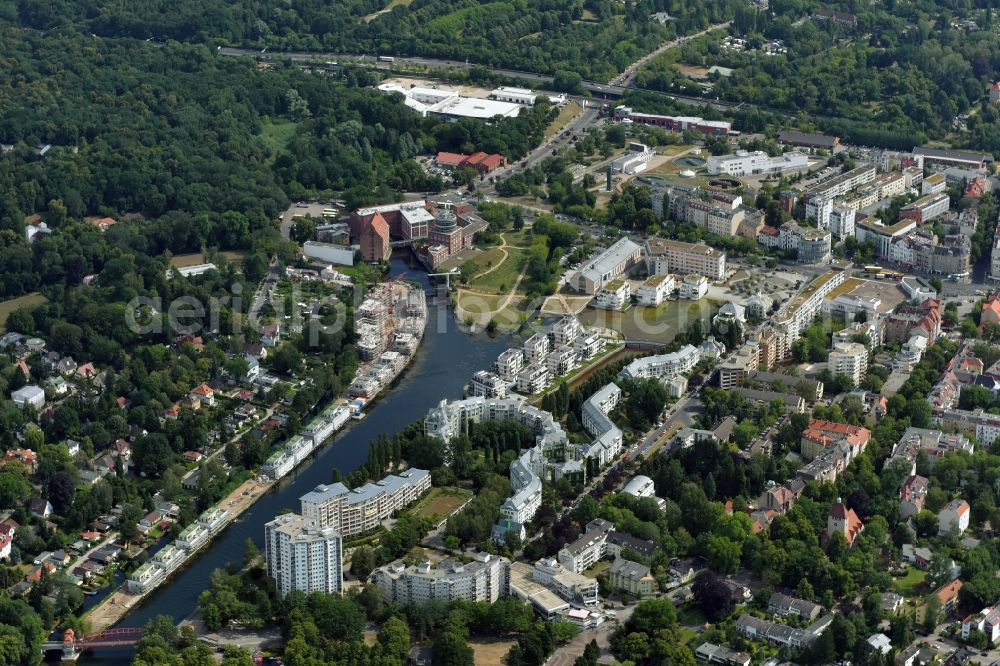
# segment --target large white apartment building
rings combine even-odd
[[[874,166],[862,166],[833,177],[815,186],[806,192],[805,197],[806,202],[805,213],[807,218],[815,219],[819,228],[826,229],[830,227],[830,218],[833,208],[833,200],[846,194],[857,187],[872,181],[876,178],[876,171]]]
[[[618,279],[607,283],[598,291],[593,302],[594,307],[604,309],[621,311],[626,309],[630,303],[630,290],[629,283],[625,280]]]
[[[851,378],[854,385],[858,386],[865,375],[868,365],[868,351],[865,345],[854,342],[839,342],[834,345],[834,349],[829,353],[828,366],[833,375],[845,375]]]
[[[789,152],[773,157],[762,151],[749,151],[741,150],[733,154],[709,157],[706,164],[708,175],[719,175],[746,176],[759,174],[778,173],[798,169],[808,168],[809,164],[807,155],[799,152]]]
[[[783,307],[773,319],[775,332],[785,337],[784,344],[779,344],[778,348],[787,354],[791,348],[792,344],[821,312],[823,302],[826,296],[845,281],[847,275],[842,271],[834,270],[818,276],[791,299],[785,303]]]
[[[551,348],[549,337],[541,333],[535,333],[525,341],[522,348],[523,350],[524,360],[527,365],[533,365],[543,363],[546,359]]]
[[[552,326],[550,336],[556,345],[573,345],[583,333],[583,328],[578,318],[572,315],[568,315],[563,317]]]
[[[422,605],[435,598],[446,602],[458,599],[476,602],[494,602],[510,593],[510,561],[506,558],[480,552],[473,561],[465,564],[447,560],[435,565],[428,561],[415,566],[407,566],[401,562],[395,562],[372,571],[371,579],[382,592],[389,603],[398,604],[412,603]]]
[[[495,365],[496,372],[506,381],[515,381],[521,372],[524,365],[524,352],[520,349],[512,349],[505,350],[499,355]]]
[[[368,483],[351,491],[342,483],[321,485],[299,498],[303,516],[314,521],[320,527],[331,527],[346,536],[356,535],[378,527],[380,523],[414,501],[431,487],[431,478],[428,471],[412,468],[395,475],[389,475],[376,483]]]
[[[638,303],[642,306],[653,307],[659,306],[675,288],[675,280],[673,276],[668,274],[657,274],[649,277],[641,284],[637,292]]]
[[[708,293],[708,278],[702,275],[693,274],[689,274],[684,276],[679,289],[679,297],[682,299],[699,300]]]
[[[328,527],[318,527],[313,520],[294,514],[284,514],[267,523],[265,527],[265,539],[268,574],[275,579],[278,591],[284,596],[295,589],[307,593],[319,591],[328,594],[340,594],[343,589],[342,554],[342,537],[335,529]]]
[[[642,254],[642,248],[627,237],[622,237],[597,257],[587,262],[573,277],[570,283],[572,287],[583,293],[594,294],[607,283],[627,273],[630,268],[640,261]]]
[[[504,398],[507,394],[507,383],[497,374],[483,370],[475,372],[467,388],[467,394],[473,396],[480,396],[490,398]]]
[[[652,239],[646,243],[651,259],[651,272],[658,275],[674,273],[703,275],[713,280],[723,279],[726,272],[726,254],[703,243],[689,243],[671,240]]]
[[[906,235],[917,227],[917,221],[913,219],[900,219],[892,225],[886,227],[877,217],[871,216],[862,220],[856,221],[855,234],[859,244],[869,240],[875,245],[878,257],[888,257],[891,252],[891,248],[894,241]]]
[[[619,372],[620,377],[634,379],[659,378],[669,378],[692,371],[700,359],[700,350],[692,345],[686,345],[676,352],[639,358],[633,361]]]
[[[831,208],[829,216],[829,231],[835,236],[840,239],[855,235],[855,227],[856,211],[852,208],[840,205],[836,205]]]

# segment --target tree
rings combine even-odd
[[[76,488],[75,483],[71,475],[63,470],[55,473],[50,477],[47,490],[47,496],[55,512],[60,515],[65,515],[72,505]]]
[[[352,575],[361,580],[366,580],[376,566],[376,562],[375,551],[369,546],[365,545],[361,545],[354,550],[351,555],[351,565],[350,570]]]
[[[394,664],[401,665],[405,663],[410,650],[411,640],[409,628],[405,622],[398,617],[392,616],[383,624],[378,633],[378,649],[384,657],[391,659]]]
[[[137,438],[133,447],[133,462],[142,474],[148,477],[160,478],[173,462],[174,452],[165,435],[158,433],[148,433]]]
[[[438,666],[474,666],[474,652],[464,637],[450,628],[438,634],[433,643],[433,665]]]
[[[30,498],[32,491],[32,486],[22,473],[6,469],[0,471],[0,506],[8,507],[12,508],[21,506]],[[13,468],[13,464],[6,467]]]
[[[707,618],[713,621],[719,621],[729,616],[732,612],[735,605],[730,591],[724,580],[711,570],[705,569],[698,573],[692,587],[695,602]]]
[[[923,626],[928,633],[933,632],[941,619],[942,604],[936,593],[931,593],[926,596],[925,601],[925,612]]]

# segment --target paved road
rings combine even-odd
[[[572,666],[577,658],[583,655],[584,650],[591,640],[595,640],[601,649],[602,657],[609,654],[609,639],[611,634],[618,625],[627,621],[634,610],[634,605],[615,611],[616,619],[606,621],[598,628],[583,631],[564,646],[559,648],[546,662],[546,666]]]
[[[664,44],[655,50],[647,54],[627,67],[625,71],[610,81],[608,85],[617,85],[631,88],[639,71],[656,57],[670,49],[678,47],[690,41],[698,38],[712,31],[727,28],[731,25],[732,21],[725,22],[713,25],[697,33],[680,37]]]

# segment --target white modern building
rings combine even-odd
[[[835,236],[840,239],[855,235],[855,225],[856,211],[852,208],[838,205],[834,205],[831,210],[829,216],[829,231]]]
[[[622,237],[597,257],[587,262],[573,277],[570,283],[572,287],[581,292],[589,294],[594,294],[609,282],[627,273],[630,268],[640,261],[642,254],[642,248],[627,237]]]
[[[471,396],[480,396],[488,398],[504,398],[507,394],[507,383],[497,374],[483,370],[475,372],[467,388],[467,394]]]
[[[621,311],[626,309],[630,304],[630,289],[629,284],[626,280],[619,279],[606,283],[597,293],[593,303],[596,308]]]
[[[398,511],[415,501],[431,487],[431,477],[427,470],[412,468],[395,475],[389,475],[375,483],[368,483],[350,491],[343,483],[322,484],[300,498],[301,514],[321,528],[330,527],[345,536],[352,536],[374,529]]]
[[[675,288],[675,278],[671,275],[658,274],[649,277],[641,284],[637,292],[637,296],[639,305],[649,307],[656,307],[660,305]]]
[[[699,300],[708,293],[708,279],[702,275],[689,274],[685,276],[680,286],[679,297],[683,299]]]
[[[868,350],[866,346],[860,343],[852,342],[837,342],[830,353],[828,359],[828,366],[832,374],[849,376],[854,386],[858,386],[866,374],[868,365]]]
[[[528,89],[513,87],[500,87],[491,91],[490,96],[493,100],[531,106],[535,104],[537,96],[534,91]]]
[[[434,598],[446,602],[459,599],[475,602],[491,603],[510,594],[510,561],[505,558],[480,552],[472,562],[464,563],[447,560],[435,565],[428,561],[415,566],[407,566],[400,561],[379,568],[373,571],[370,578],[383,593],[387,603],[423,605]]]
[[[657,378],[669,378],[692,371],[700,359],[699,349],[691,345],[686,345],[678,351],[666,354],[656,355],[639,358],[633,361],[622,370],[619,377],[634,379]]]
[[[306,241],[303,245],[303,253],[305,257],[322,261],[327,263],[348,266],[353,266],[354,260],[354,252],[353,247],[313,241]]]
[[[799,152],[790,152],[773,157],[762,151],[750,151],[740,150],[734,154],[718,156],[712,156],[707,159],[706,167],[709,175],[747,176],[760,174],[777,173],[793,170],[807,168],[809,164],[807,155]]]
[[[342,537],[335,529],[328,527],[320,528],[313,520],[294,514],[284,514],[267,523],[265,527],[265,538],[268,575],[275,579],[279,593],[285,596],[294,589],[307,593],[318,592],[329,594],[340,594],[343,590],[342,553]]]

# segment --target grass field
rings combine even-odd
[[[606,560],[600,560],[588,569],[583,572],[585,576],[596,579],[599,575],[610,567],[610,563]]]
[[[176,255],[171,258],[170,267],[179,268],[205,263],[205,258],[203,254],[199,253],[194,253],[190,254]],[[248,253],[244,251],[227,251],[220,253],[230,262],[237,263],[241,263]]]
[[[917,595],[926,577],[926,573],[922,570],[916,567],[909,567],[905,576],[896,580],[896,587],[900,594],[907,596]]]
[[[515,641],[482,641],[470,640],[469,645],[473,648],[474,654],[474,663],[478,666],[496,666],[504,663],[505,658],[511,647],[515,645]]]
[[[289,120],[282,119],[280,120],[274,120],[269,124],[263,125],[260,137],[264,144],[269,149],[270,155],[269,162],[273,163],[278,154],[285,148],[294,134],[298,124]]]
[[[18,308],[22,306],[31,306],[44,304],[48,300],[38,292],[34,292],[20,297],[0,302],[0,331],[5,331],[6,322],[11,313]]]
[[[627,340],[638,340],[665,343],[671,342],[677,333],[686,329],[695,317],[710,318],[718,306],[706,298],[698,302],[684,301],[669,301],[657,308],[634,307],[624,312],[601,310],[589,307],[578,315],[584,325],[609,328],[623,334]]]
[[[494,247],[487,250],[473,260],[478,267],[473,273],[477,275],[491,269],[489,273],[470,280],[469,287],[474,290],[488,293],[501,294],[509,293],[517,279],[527,253],[528,239],[523,232],[505,232],[507,259],[502,259],[503,255],[499,248]]]
[[[418,502],[413,511],[415,515],[422,517],[428,517],[441,519],[446,517],[465,503],[473,495],[469,490],[451,487],[435,487],[423,498]]]

